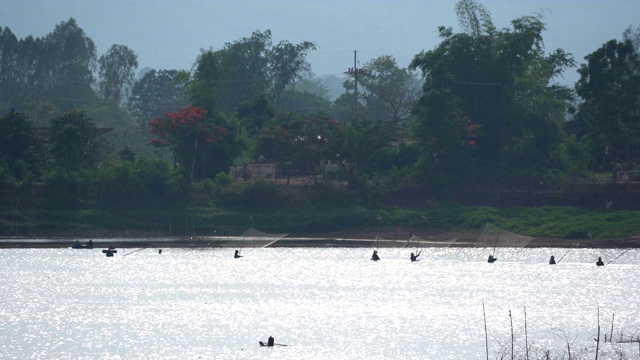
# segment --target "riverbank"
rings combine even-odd
[[[390,232],[378,234],[360,229],[349,229],[340,231],[321,233],[307,233],[291,234],[269,245],[269,247],[352,247],[356,248],[373,247],[483,247],[478,241],[482,230],[434,230],[409,238],[407,234],[401,234]],[[124,234],[71,234],[67,236],[7,237],[0,238],[0,248],[61,248],[70,247],[75,240],[85,243],[91,239],[97,248],[105,248],[109,246],[132,248],[205,248],[238,247],[241,240],[239,237],[207,236],[172,237],[155,234],[128,232]],[[545,247],[566,248],[640,248],[640,234],[632,237],[604,239],[569,239],[544,237],[534,238],[524,247],[535,248]]]

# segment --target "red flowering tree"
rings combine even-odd
[[[207,112],[201,108],[190,105],[172,113],[164,113],[162,117],[156,117],[150,123],[150,133],[154,135],[148,144],[161,147],[168,147],[172,150],[175,162],[186,170],[191,181],[207,173],[201,169],[212,159],[207,155],[214,150],[215,145],[222,141],[227,133],[227,128],[217,124],[215,119],[206,116]]]

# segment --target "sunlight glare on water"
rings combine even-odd
[[[419,262],[411,263],[408,254],[416,249],[380,249],[381,262],[369,261],[373,249],[245,248],[241,259],[234,259],[232,249],[165,249],[161,255],[154,249],[120,251],[114,258],[106,258],[99,250],[43,249],[0,249],[0,274],[3,280],[0,313],[0,354],[6,359],[269,359],[485,359],[484,303],[491,359],[511,351],[511,321],[513,325],[515,350],[524,353],[525,313],[528,345],[533,353],[548,350],[560,359],[568,342],[584,355],[594,351],[599,308],[602,332],[608,331],[615,313],[615,336],[622,330],[629,336],[640,330],[639,290],[640,252],[634,249],[619,257],[623,250],[613,249],[600,250],[572,249],[557,266],[546,264],[551,253],[558,259],[569,249],[497,249],[498,263],[487,264],[488,249],[446,248],[423,249]],[[260,349],[258,342],[272,335],[281,346]],[[605,353],[613,353],[625,345],[600,344]],[[612,263],[602,268],[594,265],[598,256]]]

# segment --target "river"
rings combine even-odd
[[[488,346],[489,359],[511,356],[512,345],[517,358],[524,359],[528,350],[529,359],[542,358],[547,351],[552,359],[567,358],[570,350],[574,359],[594,358],[599,322],[600,326],[599,358],[640,357],[638,343],[619,343],[621,336],[637,338],[640,333],[640,250],[609,249],[498,248],[496,264],[487,264],[487,248],[424,248],[418,262],[409,262],[409,253],[420,249],[380,248],[380,262],[370,261],[372,248],[244,248],[240,259],[233,259],[233,249],[164,249],[160,255],[157,249],[121,249],[110,259],[100,249],[0,249],[0,278],[3,284],[0,294],[0,358],[13,359],[437,359],[486,359]],[[266,341],[271,334],[281,346],[259,347],[258,340]],[[556,265],[547,265],[550,254],[563,259]],[[598,255],[608,264],[602,267],[594,266]],[[613,333],[615,342],[604,343],[604,335]]]

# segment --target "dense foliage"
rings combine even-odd
[[[624,181],[637,179],[640,148],[640,60],[637,47],[639,31],[627,28],[622,41],[611,40],[586,57],[575,89],[559,84],[558,79],[577,62],[561,48],[548,52],[544,47],[545,22],[541,14],[515,18],[507,29],[496,29],[486,8],[473,0],[460,0],[455,7],[462,31],[456,34],[451,27],[439,26],[441,41],[436,47],[418,54],[405,69],[387,54],[348,71],[343,94],[332,102],[322,81],[314,77],[306,56],[317,48],[312,41],[272,43],[271,30],[253,32],[250,36],[225,44],[223,48],[202,50],[190,71],[171,69],[146,69],[137,76],[137,55],[125,45],[114,45],[100,57],[92,40],[72,18],[59,24],[45,37],[19,39],[7,28],[0,28],[0,170],[2,216],[5,234],[17,223],[47,211],[48,224],[76,217],[94,224],[134,209],[148,228],[147,211],[174,214],[197,208],[213,211],[282,211],[286,212],[355,211],[354,206],[374,208],[393,206],[432,208],[449,201],[496,206],[562,204],[616,208],[640,203],[633,182],[616,189],[589,187],[603,180],[602,171],[610,172],[609,183],[617,184],[619,172],[625,172]],[[252,166],[266,163],[278,165],[276,172],[251,173]]]

